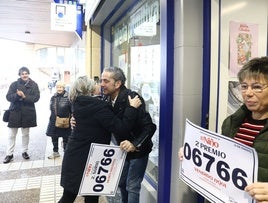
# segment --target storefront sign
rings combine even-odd
[[[252,203],[253,201],[251,197],[244,190],[245,186],[250,182],[254,182],[257,180],[258,158],[255,150],[234,140],[207,130],[195,125],[186,119],[184,147],[184,157],[181,163],[180,174],[180,178],[187,184],[211,202],[220,203],[232,202],[233,203]]]
[[[93,143],[92,142],[88,157],[80,187],[79,192],[80,195],[96,195],[115,196],[121,174],[126,156],[126,152],[122,151],[119,146],[108,145],[104,145]]]
[[[130,18],[129,28],[129,32],[130,38],[133,36],[152,36],[156,35],[157,25],[159,21],[159,15],[160,17],[159,8],[159,3],[158,1],[150,0],[152,1],[147,1],[144,5],[132,14]]]
[[[77,24],[77,20],[76,5],[70,4],[65,4],[51,3],[51,30],[66,31],[75,31],[76,29]]]
[[[145,22],[138,26],[139,27],[134,28],[134,35],[137,36],[155,36],[157,33],[156,23],[152,22]]]

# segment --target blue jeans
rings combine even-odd
[[[147,156],[136,159],[134,159],[126,160],[123,169],[121,177],[119,182],[119,186],[121,194],[121,202],[124,203],[139,203],[139,199],[141,186],[142,179],[143,180],[148,161],[148,154]]]

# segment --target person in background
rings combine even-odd
[[[127,135],[133,127],[138,115],[138,111],[137,108],[141,105],[141,101],[137,96],[132,99],[128,96],[129,105],[120,119],[113,113],[110,106],[105,102],[94,96],[95,88],[96,88],[94,80],[90,79],[86,76],[78,78],[71,87],[69,97],[72,104],[72,113],[76,120],[76,124],[72,131],[68,141],[68,144],[65,151],[62,164],[61,179],[60,184],[64,189],[63,194],[58,203],[73,203],[77,196],[87,160],[91,144],[92,143],[109,144],[111,139],[111,132],[116,133],[116,135],[123,139]],[[85,203],[98,203],[99,196],[85,196]],[[122,147],[128,150],[135,150],[132,145],[127,144]]]
[[[8,139],[7,154],[3,162],[4,164],[8,163],[13,160],[13,155],[15,147],[16,137],[19,128],[21,128],[22,138],[22,157],[25,159],[29,159],[28,151],[30,127],[34,127],[37,126],[36,115],[35,103],[40,99],[40,93],[39,89],[38,84],[29,77],[30,72],[27,67],[23,67],[19,69],[18,75],[21,77],[19,79],[11,84],[7,93],[6,98],[10,103],[10,108],[11,110],[8,123]]]
[[[52,82],[48,82],[48,88],[50,93],[52,93],[53,83]]]
[[[99,98],[100,99],[102,99],[101,89],[100,80],[99,82],[99,77],[98,76],[94,76],[95,88],[95,92],[94,90],[93,95]]]
[[[124,145],[130,145],[136,150],[128,152],[125,162],[120,181],[119,182],[119,186],[121,197],[121,203],[139,203],[141,184],[142,180],[143,180],[148,161],[149,153],[151,152],[153,144],[151,139],[154,134],[156,129],[156,125],[152,121],[150,114],[145,110],[145,103],[142,97],[140,97],[137,93],[132,91],[125,86],[126,78],[123,71],[117,67],[108,67],[110,68],[105,68],[101,76],[101,81],[102,93],[105,95],[104,100],[109,103],[112,107],[114,113],[120,118],[123,116],[127,106],[128,106],[128,101],[127,99],[129,95],[134,96],[138,96],[142,101],[142,105],[138,109],[139,112],[137,120],[134,127],[129,135],[129,139],[124,140],[119,138],[119,140],[117,136],[114,137],[113,144],[118,144],[123,148]],[[114,202],[114,198],[109,196],[108,201],[110,202]]]
[[[63,81],[58,81],[56,84],[56,93],[51,97],[50,102],[50,109],[51,113],[49,119],[49,121],[46,133],[47,136],[51,137],[53,146],[53,153],[47,157],[49,158],[47,159],[52,159],[58,157],[60,157],[59,150],[59,137],[62,137],[63,143],[63,149],[65,150],[68,140],[68,138],[71,132],[71,128],[59,128],[55,126],[56,116],[58,116],[62,118],[66,118],[71,116],[71,104],[68,97],[68,93],[65,89],[65,85]]]
[[[222,135],[230,137],[255,149],[258,155],[259,160],[258,173],[258,182],[250,184],[244,189],[259,203],[264,203],[268,202],[268,149],[267,145],[268,137],[268,57],[258,57],[252,59],[246,63],[238,73],[239,86],[243,99],[243,105],[234,113],[225,119],[222,125]],[[178,156],[181,161],[183,158],[183,149],[180,147]]]

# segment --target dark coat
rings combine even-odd
[[[124,137],[132,128],[135,122],[137,115],[137,110],[132,107],[127,108],[124,115],[122,121],[114,115],[109,104],[97,98],[86,96],[79,96],[76,100],[73,105],[73,114],[76,120],[76,126],[69,137],[68,143],[65,152],[62,165],[61,180],[61,186],[65,189],[69,191],[77,194],[78,193],[89,151],[91,143],[109,144],[111,139],[111,132],[118,134],[120,136]]]
[[[152,121],[150,114],[145,110],[145,103],[142,97],[139,95],[139,97],[142,101],[142,105],[138,108],[138,118],[133,128],[128,136],[129,138],[128,140],[139,150],[132,152],[128,152],[127,157],[127,159],[134,159],[143,157],[148,155],[152,150],[153,144],[151,139],[154,134],[156,130],[156,126]],[[128,96],[130,95],[132,99],[134,97],[139,94],[128,89],[124,86],[121,86],[120,91],[115,102],[113,109],[114,113],[121,119],[124,114],[125,109],[129,106]],[[116,137],[117,143],[119,144],[120,142],[126,140],[120,138],[115,135]],[[103,100],[110,102],[110,98],[108,97]]]
[[[253,144],[253,148],[255,148],[256,152],[257,152],[259,161],[258,172],[258,181],[264,182],[268,182],[268,144],[267,146],[268,140],[268,120],[267,122],[263,128],[260,132],[256,137]],[[222,125],[222,134],[229,137],[234,138],[234,137],[239,129],[239,128],[244,121],[245,118],[250,114],[251,114],[251,110],[250,112],[245,105],[242,105],[236,112],[225,119]],[[239,156],[235,158],[239,159]]]
[[[56,112],[57,112],[57,116],[62,117],[70,117],[71,113],[71,104],[68,97],[68,93],[69,92],[65,91],[61,94],[56,93],[51,97],[50,102],[50,109],[51,115],[50,113],[49,121],[46,133],[47,136],[54,137],[60,137],[69,136],[71,132],[71,129],[69,128],[59,128],[55,127],[56,116]]]
[[[35,103],[39,100],[40,96],[40,92],[38,86],[34,81],[29,78],[28,82],[26,82],[19,78],[19,79],[11,84],[7,93],[6,98],[10,103],[11,101],[10,107],[12,110],[10,113],[9,121],[8,123],[8,127],[15,128],[20,128],[20,127],[24,128],[33,127],[37,126],[36,118],[36,114]],[[23,91],[25,95],[25,99],[17,95],[17,89]]]

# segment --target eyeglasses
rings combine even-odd
[[[245,83],[241,83],[239,86],[240,91],[243,93],[245,93],[248,89],[249,86],[253,92],[256,93],[261,93],[264,89],[268,87],[268,85],[266,84],[255,83],[251,85],[249,85]]]

